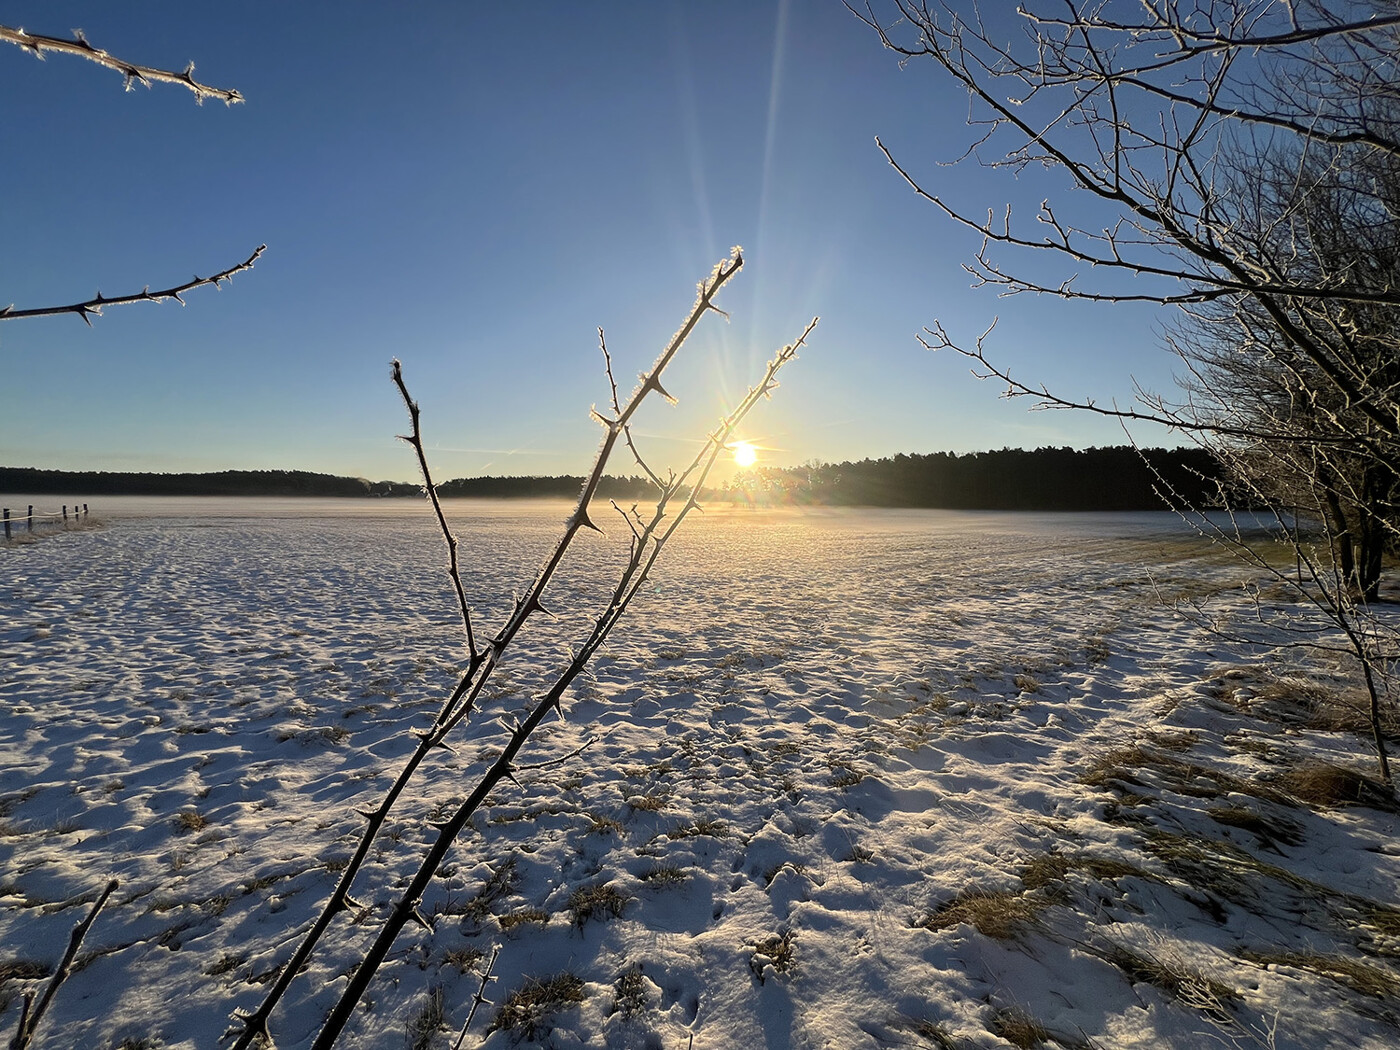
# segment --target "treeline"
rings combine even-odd
[[[445,498],[554,498],[575,499],[580,495],[585,479],[580,476],[565,475],[536,477],[485,477],[457,479],[437,484],[439,495]],[[605,499],[644,499],[656,491],[650,481],[643,477],[622,477],[604,476],[599,483],[596,495]]]
[[[302,471],[271,470],[198,473],[79,472],[0,466],[0,491],[33,495],[232,496],[384,497],[421,495],[421,486],[413,483],[378,481]],[[509,498],[531,497],[572,499],[578,496],[585,480],[580,476],[547,477],[491,477],[458,479],[438,485],[442,497]],[[603,498],[636,499],[649,495],[651,482],[642,477],[603,477],[598,492]]]
[[[226,471],[207,473],[76,472],[0,466],[0,491],[29,494],[166,496],[174,495],[225,496],[294,496],[351,497],[412,495],[421,491],[417,485],[384,481],[379,482],[304,471],[271,470],[255,471]]]
[[[1213,454],[1197,449],[1140,449],[1118,446],[1078,450],[1068,448],[1012,449],[963,454],[900,455],[882,459],[746,472],[715,493],[720,498],[764,504],[850,505],[960,509],[1124,511],[1165,509],[1168,505],[1158,493],[1166,486],[1196,505],[1212,503],[1220,467]]]
[[[1165,484],[1193,504],[1211,503],[1220,466],[1211,454],[1198,449],[1137,449],[1119,446],[1081,450],[1067,448],[1013,449],[963,454],[939,453],[787,468],[758,468],[742,472],[733,481],[705,493],[707,498],[765,505],[831,505],[1006,510],[1163,510],[1167,505],[1157,493]],[[417,496],[419,485],[296,471],[228,471],[198,474],[76,472],[0,467],[0,492],[80,496],[113,495],[315,496],[329,497]],[[455,479],[438,485],[444,498],[577,498],[584,478],[565,475],[548,477],[486,477]],[[643,500],[652,495],[652,484],[643,477],[604,477],[597,494],[604,499]]]

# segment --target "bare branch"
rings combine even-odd
[[[414,450],[424,482],[424,487],[449,550],[449,573],[458,601],[465,634],[469,659],[477,659],[477,650],[469,608],[459,570],[457,541],[448,524],[435,486],[432,480],[421,436],[419,406],[411,397],[404,381],[400,362],[395,358],[392,362],[392,378],[400,393],[410,416],[411,434],[402,437]]]
[[[128,62],[90,44],[81,30],[74,30],[74,38],[69,40],[37,34],[26,33],[23,29],[0,26],[0,40],[20,46],[42,60],[47,52],[76,55],[117,71],[125,77],[127,91],[137,82],[147,86],[154,82],[178,84],[192,91],[200,104],[206,98],[217,99],[229,105],[243,102],[244,98],[238,90],[218,88],[198,82],[193,78],[194,62],[189,63],[183,72],[175,72]]]
[[[91,327],[93,316],[101,316],[104,307],[142,302],[159,302],[172,299],[184,306],[183,293],[208,285],[217,286],[241,272],[252,269],[255,262],[266,251],[266,244],[260,246],[243,262],[208,277],[195,277],[184,284],[153,292],[147,287],[138,293],[113,297],[103,296],[100,291],[91,300],[64,306],[15,310],[12,304],[0,309],[0,321],[31,317],[60,315],[66,313],[77,314]]]
[[[84,918],[77,923],[72,930],[67,948],[37,1004],[32,1010],[26,998],[18,1030],[9,1045],[10,1050],[25,1050],[59,989],[72,971],[72,964],[85,937],[112,893],[120,885],[117,879],[110,879]]]

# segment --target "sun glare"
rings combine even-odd
[[[739,467],[744,468],[752,466],[757,461],[757,449],[751,444],[744,441],[734,443],[731,447],[735,462]]]

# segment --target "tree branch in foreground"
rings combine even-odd
[[[17,310],[11,305],[0,309],[0,321],[29,317],[52,316],[68,313],[76,313],[91,327],[91,316],[101,316],[103,307],[141,302],[158,303],[172,298],[184,306],[183,293],[208,285],[218,286],[238,273],[252,269],[256,261],[265,251],[267,246],[263,243],[244,262],[207,277],[196,276],[183,284],[152,293],[148,284],[140,293],[111,297],[103,296],[99,290],[95,297],[87,301],[63,306],[32,308]]]
[[[236,1050],[248,1050],[267,1036],[271,1015],[337,913],[358,906],[350,895],[351,886],[391,810],[428,754],[437,748],[446,748],[445,738],[475,710],[478,699],[511,644],[533,613],[543,609],[542,597],[576,535],[585,528],[596,529],[587,510],[619,437],[625,436],[629,421],[652,390],[666,395],[660,377],[700,319],[711,310],[719,312],[713,298],[743,265],[742,255],[736,247],[731,258],[719,264],[701,284],[691,312],[626,403],[611,420],[595,414],[607,432],[575,508],[566,523],[566,529],[525,595],[516,601],[514,609],[496,635],[473,652],[454,689],[442,705],[430,730],[415,733],[419,741],[388,791],[372,809],[361,812],[368,822],[354,853],[329,898],[256,1010],[235,1013]]]
[[[17,1031],[9,1045],[9,1050],[25,1050],[54,997],[71,972],[73,962],[85,936],[110,896],[119,885],[118,880],[112,879],[107,884],[84,918],[75,925],[71,933],[68,946],[36,1007],[31,1010],[32,994],[26,996],[21,1009],[21,1015]]]
[[[712,432],[691,464],[662,491],[650,520],[632,538],[628,558],[607,606],[562,672],[521,723],[513,729],[503,749],[483,774],[467,799],[445,820],[432,824],[438,831],[417,871],[383,923],[377,937],[355,969],[313,1044],[313,1050],[328,1050],[333,1047],[406,923],[420,920],[419,901],[455,840],[498,782],[514,774],[517,755],[551,710],[563,715],[562,700],[646,582],[663,549],[697,503],[697,495],[740,422],[757,403],[771,395],[778,371],[793,358],[817,323],[815,318],[795,342],[781,349],[769,363],[762,379]],[[603,421],[607,433],[593,471],[566,529],[566,537],[580,526],[608,455],[635,410],[651,390],[663,391],[656,379],[692,326],[687,325],[679,332],[617,418]],[[703,284],[698,314],[706,309]],[[681,506],[672,514],[672,501]]]
[[[127,91],[135,81],[148,86],[153,82],[173,83],[186,87],[195,94],[197,102],[201,104],[205,98],[215,98],[229,105],[243,102],[244,98],[238,90],[213,87],[196,81],[193,76],[194,63],[190,62],[182,73],[128,62],[90,44],[81,30],[74,30],[74,39],[70,40],[38,34],[26,33],[23,28],[0,26],[0,41],[10,42],[27,50],[42,60],[47,52],[75,55],[115,70],[124,75]]]

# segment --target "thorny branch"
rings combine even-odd
[[[480,975],[480,983],[472,999],[471,1006],[465,1019],[457,1039],[453,1045],[453,1050],[461,1050],[472,1022],[480,1006],[485,1005],[490,1005],[491,1001],[486,998],[486,990],[489,982],[497,980],[496,976],[492,973],[500,950],[500,944],[493,946],[491,957],[486,966]]]
[[[197,288],[210,285],[217,287],[237,274],[250,269],[267,248],[265,244],[260,246],[243,262],[207,277],[194,276],[190,281],[173,287],[152,292],[148,284],[140,293],[111,297],[103,296],[100,290],[95,297],[84,302],[54,307],[33,308],[17,310],[12,305],[0,308],[0,321],[29,317],[52,316],[68,313],[77,314],[91,327],[93,316],[101,316],[104,307],[142,302],[158,303],[171,298],[184,306],[183,293]]]
[[[599,326],[598,333],[600,350],[604,358],[605,370],[611,392],[611,401],[614,417],[620,416],[622,411],[619,402],[619,394],[612,367],[611,357],[607,348],[604,329]],[[658,489],[663,489],[665,485],[642,457],[634,442],[629,424],[623,431],[625,441],[635,460],[648,477]],[[595,411],[594,416],[601,422],[605,422]]]
[[[392,361],[392,378],[402,397],[410,417],[411,434],[399,437],[413,448],[424,483],[424,487],[449,550],[449,573],[458,601],[465,634],[469,659],[476,658],[477,652],[471,616],[459,569],[457,540],[448,524],[435,486],[432,479],[421,436],[419,405],[411,396],[403,378],[401,364],[397,358]]]
[[[36,1006],[31,1011],[32,993],[26,996],[22,1005],[19,1026],[9,1045],[9,1050],[25,1050],[54,997],[71,972],[74,959],[86,935],[110,896],[119,886],[119,880],[111,879],[100,894],[84,918],[74,926],[65,952]]]
[[[218,88],[198,82],[193,78],[194,62],[189,63],[183,72],[175,72],[128,62],[90,44],[81,30],[74,30],[74,38],[70,40],[25,32],[22,28],[0,27],[0,40],[20,46],[42,60],[47,52],[76,55],[117,71],[124,76],[128,91],[136,81],[148,87],[153,81],[178,84],[192,91],[201,105],[205,98],[214,98],[230,105],[243,102],[244,98],[238,90]]]
[[[349,894],[353,883],[389,813],[428,754],[436,748],[446,748],[446,738],[471,712],[512,642],[535,611],[543,611],[542,597],[577,534],[584,529],[598,530],[587,512],[618,437],[647,396],[653,391],[666,395],[659,379],[699,320],[710,311],[722,312],[713,304],[716,294],[743,266],[742,252],[736,247],[729,259],[717,265],[700,287],[689,316],[645,375],[625,406],[610,420],[594,414],[605,428],[605,438],[595,457],[595,463],[561,537],[524,597],[518,598],[513,611],[493,639],[474,650],[454,689],[442,704],[431,728],[415,733],[419,741],[388,791],[373,809],[360,812],[367,822],[356,848],[329,898],[256,1010],[251,1013],[236,1013],[232,1032],[238,1036],[233,1050],[248,1050],[268,1036],[269,1018],[336,915],[347,909],[360,907]],[[416,904],[408,915],[416,916]]]
[[[500,781],[514,775],[518,753],[551,710],[563,716],[562,699],[575,679],[581,674],[648,578],[665,545],[697,503],[697,494],[739,423],[758,402],[770,396],[780,369],[794,358],[817,322],[815,318],[796,342],[783,348],[770,362],[762,379],[712,433],[692,463],[663,490],[638,542],[634,542],[608,605],[559,677],[510,736],[503,749],[462,804],[446,820],[436,825],[438,834],[332,1010],[313,1044],[313,1050],[331,1050],[403,927],[411,921],[427,924],[420,911],[421,898],[447,853],[478,808]],[[616,419],[604,422],[607,432],[597,461],[565,535],[580,527],[608,454],[621,430],[648,392],[661,389],[658,377],[702,313],[711,308],[703,287],[696,315],[681,329]],[[673,499],[682,504],[665,527]],[[726,274],[722,263],[710,280]]]

